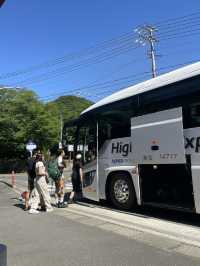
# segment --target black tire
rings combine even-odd
[[[109,192],[108,190],[109,195],[108,196],[111,203],[116,207],[123,210],[129,210],[135,206],[136,204],[136,200],[135,191],[132,180],[131,179],[128,175],[129,174],[119,172],[112,175],[109,185]]]

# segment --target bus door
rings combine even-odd
[[[98,133],[97,125],[89,125],[91,126],[87,126],[80,128],[79,133],[78,141],[77,150],[81,152],[83,156],[83,180],[82,184],[83,196],[89,199],[98,201],[99,199],[99,189],[98,168],[98,158],[97,154],[98,150],[97,143],[97,131]]]
[[[192,181],[191,169],[190,165],[186,160],[184,141],[182,118],[182,108],[175,108],[172,109],[132,118],[131,123],[131,132],[133,147],[134,160],[136,164],[138,164],[140,179],[142,199],[142,203],[152,203],[161,204],[173,207],[194,208]]]

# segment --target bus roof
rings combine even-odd
[[[133,96],[161,87],[180,81],[196,76],[200,74],[200,62],[197,62],[170,72],[151,79],[135,85],[129,87],[121,90],[109,96],[104,98],[91,106],[82,112],[81,115],[85,114],[91,111],[108,104]]]

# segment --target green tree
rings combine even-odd
[[[28,140],[31,139],[36,142],[39,148],[43,150],[47,149],[51,145],[53,145],[58,137],[58,133],[56,127],[57,120],[52,117],[45,109],[45,105],[38,100],[37,96],[34,92],[25,90],[0,90],[0,109],[1,113],[0,120],[0,157],[17,157],[25,153],[26,151],[25,147]]]
[[[0,92],[0,158],[14,158],[24,156],[26,153],[26,143],[31,139],[37,144],[38,148],[44,151],[58,143],[60,134],[60,115],[62,112],[63,122],[64,122],[79,116],[80,112],[89,106],[91,102],[79,97],[71,96],[63,96],[52,102],[46,104],[40,101],[39,100],[37,95],[31,90],[15,89],[1,89]]]

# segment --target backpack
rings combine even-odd
[[[56,181],[62,176],[62,172],[59,170],[58,165],[58,161],[57,159],[53,159],[49,161],[47,165],[47,170],[50,178],[51,178],[55,181]]]

